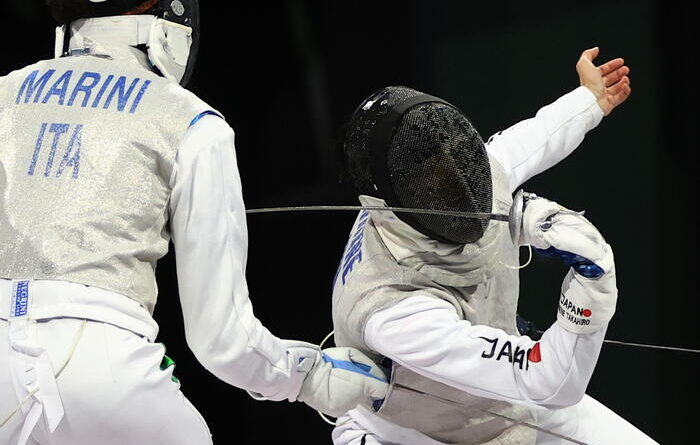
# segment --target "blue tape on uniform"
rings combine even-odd
[[[573,268],[579,274],[587,278],[597,278],[604,274],[604,270],[591,261],[579,255],[557,249],[553,247],[546,249],[547,250],[534,248],[537,253],[545,256],[556,257],[561,259],[566,264]]]
[[[332,358],[324,353],[322,353],[323,360],[327,363],[331,363],[332,367],[338,369],[342,369],[369,377],[386,383],[387,381],[370,373],[371,366],[359,363],[355,363],[350,361],[338,360]]]
[[[204,117],[210,115],[216,116],[223,119],[223,116],[216,112],[211,110],[209,110],[201,113],[196,116],[191,122],[189,126],[190,127],[194,126],[196,123]]]

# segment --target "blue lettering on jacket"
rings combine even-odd
[[[16,104],[20,103],[23,94],[25,94],[24,103],[29,103],[29,102],[33,93],[34,95],[34,103],[38,103],[40,95],[41,95],[46,84],[55,72],[56,70],[50,69],[40,77],[38,81],[36,79],[39,73],[39,70],[32,71],[23,82],[17,95]]]
[[[28,172],[28,176],[33,176],[40,152],[42,147],[45,134],[48,123],[42,123],[39,133],[30,165]]]
[[[345,285],[347,275],[352,271],[355,264],[362,261],[362,243],[364,235],[364,229],[369,219],[369,213],[363,210],[360,214],[357,226],[350,239],[346,247],[341,265],[336,274],[335,282],[340,273],[343,285]]]
[[[61,137],[64,133],[68,132],[69,124],[63,124],[53,123],[50,127],[49,132],[54,134],[53,141],[49,152],[45,170],[44,175],[46,178],[50,175],[56,151]]]
[[[125,76],[120,76],[112,89],[103,106],[104,109],[108,109],[115,95],[119,96],[118,97],[118,102],[117,107],[118,111],[123,111],[134,89],[140,80],[139,78],[134,79],[131,84],[127,91],[126,89],[125,91],[127,79]]]
[[[47,93],[42,102],[44,104],[48,103],[52,96],[59,96],[58,104],[63,105],[65,101],[65,97],[68,90],[69,83],[71,78],[73,74],[73,70],[69,70],[62,74],[54,83],[50,89]]]
[[[139,78],[131,78],[87,71],[77,74],[72,69],[58,74],[55,69],[50,69],[43,72],[36,70],[27,75],[20,87],[16,97],[16,104],[22,104],[35,103],[85,108],[89,105],[93,108],[99,108],[132,114],[136,113],[153,81]],[[48,82],[55,79],[45,94]]]
[[[129,112],[130,114],[134,114],[136,112],[137,108],[146,92],[146,91],[152,82],[153,81],[147,80],[143,83],[143,84],[132,105]]]
[[[97,108],[105,92],[111,83],[115,76],[111,74],[106,78],[106,79],[104,83],[101,87],[92,105],[90,106],[93,108]]]
[[[85,72],[80,78],[71,95],[67,105],[69,106],[73,106],[78,94],[83,92],[84,96],[80,106],[84,108],[87,106],[93,89],[101,81],[101,76],[99,73],[91,72]]]
[[[75,128],[72,136],[62,160],[56,173],[57,178],[61,177],[65,168],[69,167],[73,168],[72,178],[77,180],[79,173],[81,140],[83,125],[78,123]]]
[[[29,176],[34,176],[35,170],[41,154],[45,139],[52,139],[51,145],[46,159],[46,163],[43,177],[51,176],[57,151],[61,145],[61,149],[65,145],[65,151],[58,166],[55,173],[55,177],[59,178],[63,175],[65,168],[73,168],[72,179],[78,179],[80,166],[83,124],[78,124],[73,127],[71,132],[71,125],[66,123],[42,123],[39,132],[33,155],[27,172]],[[67,133],[72,133],[67,145],[61,143],[62,135]],[[48,133],[53,133],[53,137],[46,134],[48,129]]]

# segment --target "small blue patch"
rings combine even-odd
[[[19,281],[16,285],[16,289],[14,298],[13,311],[13,317],[19,317],[25,316],[28,314],[29,306],[29,281]]]
[[[332,367],[337,369],[341,369],[363,375],[383,382],[387,382],[387,380],[376,376],[370,373],[371,369],[371,366],[359,363],[351,362],[352,361],[337,360],[323,353],[322,357],[325,363],[331,363]]]
[[[579,255],[551,247],[547,249],[533,249],[540,255],[559,258],[566,264],[573,268],[576,272],[585,277],[591,279],[597,278],[604,274],[604,270],[593,262]]]

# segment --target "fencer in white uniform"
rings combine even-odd
[[[42,61],[0,78],[0,264],[0,445],[212,444],[212,438],[204,420],[182,394],[161,345],[153,343],[159,329],[152,316],[157,294],[154,272],[157,260],[165,254],[171,235],[176,248],[178,282],[188,344],[205,368],[227,383],[245,389],[256,399],[300,401],[329,414],[339,415],[353,407],[383,398],[387,389],[383,374],[367,357],[350,348],[319,349],[316,345],[274,337],[254,316],[246,285],[247,227],[232,130],[217,112],[179,85],[191,74],[198,22],[196,1],[121,1],[57,0],[48,2],[59,22],[56,59]]]
[[[543,198],[518,196],[514,205],[511,194],[529,178],[548,169],[570,154],[603,117],[630,95],[628,69],[617,59],[598,68],[591,63],[599,51],[595,48],[584,52],[577,66],[582,86],[540,110],[535,116],[493,136],[486,145],[460,111],[444,101],[404,87],[388,87],[366,99],[351,118],[344,141],[346,167],[364,205],[454,210],[490,216],[473,219],[369,210],[358,215],[334,282],[333,313],[336,343],[359,348],[391,369],[391,388],[386,400],[370,409],[361,406],[340,418],[332,436],[335,444],[391,444],[414,445],[465,444],[651,444],[656,442],[585,393],[618,298],[612,249],[586,218]],[[523,244],[562,258],[572,266],[563,282],[559,298],[552,296],[552,309],[558,300],[557,320],[538,341],[519,335],[515,326],[518,295],[518,249]]]

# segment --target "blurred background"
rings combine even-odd
[[[538,109],[579,85],[574,67],[582,49],[600,45],[599,63],[621,55],[631,68],[633,96],[589,134],[578,150],[561,164],[525,184],[526,189],[576,209],[584,209],[615,250],[620,296],[616,315],[608,330],[609,339],[686,347],[700,347],[697,325],[698,304],[692,259],[698,245],[696,226],[689,219],[696,202],[697,145],[690,132],[697,123],[697,81],[690,65],[698,47],[690,6],[651,1],[521,2],[409,1],[289,1],[255,2],[201,2],[203,30],[198,66],[189,88],[224,114],[237,134],[237,153],[247,206],[356,203],[352,192],[338,183],[336,145],[342,124],[365,96],[384,85],[406,85],[446,99],[462,108],[485,137],[533,115]],[[330,312],[331,282],[354,218],[351,213],[255,215],[249,217],[248,283],[257,316],[277,336],[319,342],[332,328]],[[183,391],[203,413],[218,444],[288,443],[292,433],[294,442],[330,443],[330,429],[313,411],[300,404],[254,402],[242,391],[225,385],[199,365],[186,347],[178,299],[173,252],[159,263],[160,300],[155,315],[161,327],[160,339],[176,363]],[[694,354],[605,345],[588,392],[661,443],[689,443],[695,415],[700,357]],[[0,10],[6,30],[0,76],[53,54],[54,26],[40,0],[3,0]],[[565,270],[558,262],[538,258],[521,273],[520,314],[545,329],[554,321],[557,296]]]

